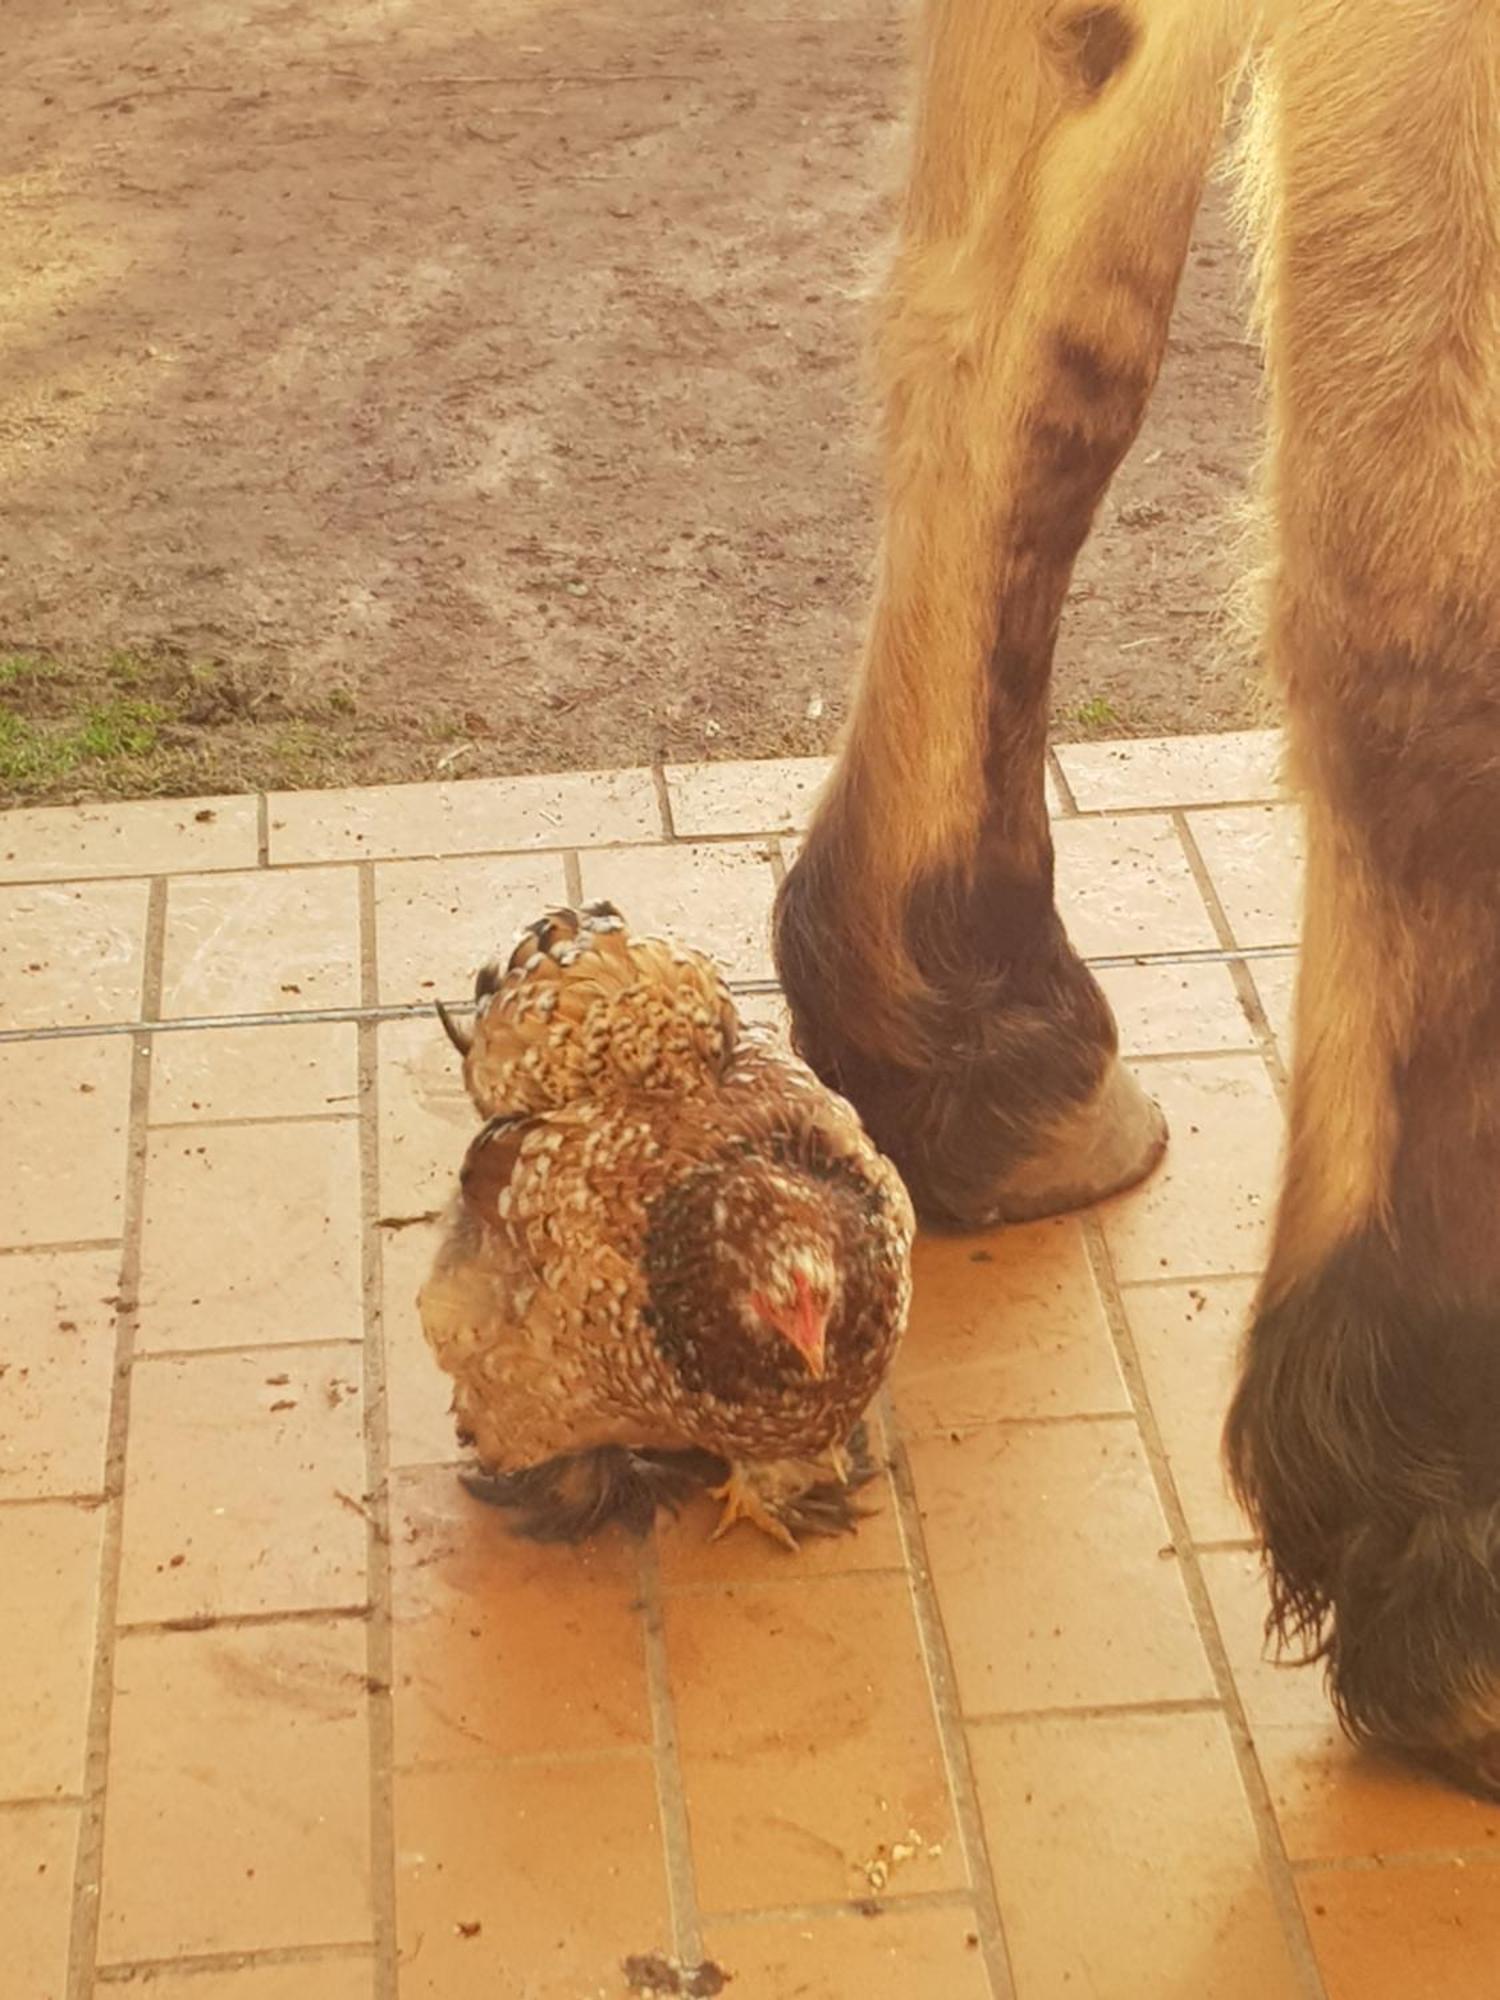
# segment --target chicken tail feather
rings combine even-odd
[[[723,1461],[706,1452],[647,1452],[612,1446],[555,1458],[515,1472],[464,1471],[458,1476],[471,1496],[512,1513],[514,1532],[527,1539],[545,1543],[576,1543],[586,1539],[613,1520],[638,1536],[647,1533],[660,1510],[675,1514],[688,1499],[725,1475]]]

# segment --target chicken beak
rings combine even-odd
[[[822,1380],[826,1372],[826,1341],[828,1309],[820,1305],[804,1277],[796,1274],[796,1301],[788,1307],[773,1305],[762,1292],[753,1294],[750,1302],[755,1313],[793,1347],[814,1380]]]
[[[781,1323],[781,1330],[802,1359],[810,1375],[816,1380],[822,1380],[826,1372],[826,1349],[827,1311],[819,1306],[809,1287],[799,1274],[797,1281],[797,1302]]]

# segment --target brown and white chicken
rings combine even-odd
[[[861,1418],[891,1363],[908,1312],[913,1211],[896,1171],[871,1144],[851,1107],[741,1021],[723,978],[703,954],[631,934],[610,904],[553,913],[525,930],[504,971],[492,963],[479,974],[472,1036],[443,1019],[463,1055],[466,1086],[486,1123],[469,1148],[443,1242],[418,1302],[426,1338],[455,1385],[454,1414],[485,1472],[470,1488],[517,1510],[524,1532],[572,1540],[614,1515],[644,1526],[659,1505],[718,1475],[719,1533],[742,1517],[792,1547],[797,1534],[852,1525],[851,1493],[870,1469],[861,1459]]]

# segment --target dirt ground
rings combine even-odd
[[[530,0],[7,0],[0,105],[0,653],[12,751],[7,796],[514,770],[821,751],[837,729],[864,606],[874,533],[861,348],[902,166],[905,0]],[[1205,207],[1154,411],[1082,563],[1059,657],[1055,719],[1060,735],[1216,729],[1250,719],[1247,669],[1215,639],[1228,574],[1224,514],[1244,487],[1254,447],[1258,366],[1243,325],[1241,264],[1217,189]]]

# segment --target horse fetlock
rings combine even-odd
[[[1326,1660],[1331,1693],[1349,1735],[1406,1755],[1477,1792],[1500,1793],[1500,1433],[1500,1300],[1443,1296],[1439,1280],[1419,1299],[1402,1283],[1400,1250],[1372,1234],[1345,1245],[1318,1273],[1263,1300],[1254,1320],[1226,1438],[1231,1473],[1265,1545],[1271,1589],[1270,1628],[1284,1640],[1309,1646]]]

